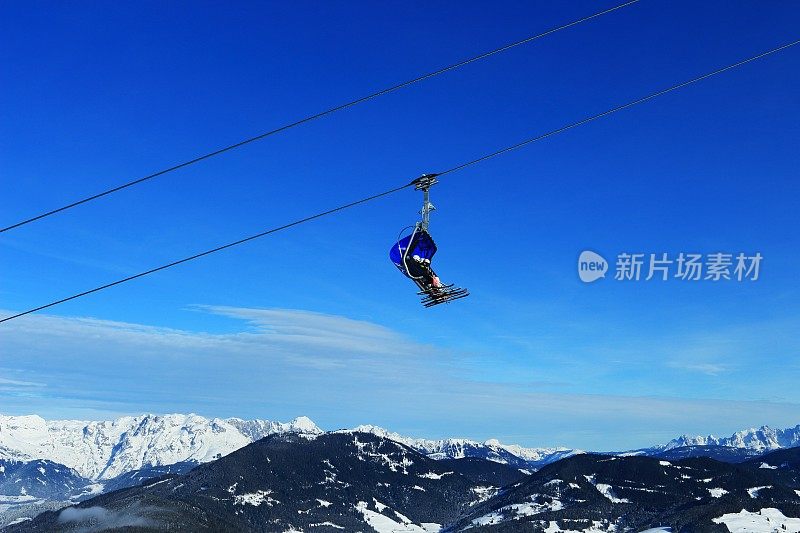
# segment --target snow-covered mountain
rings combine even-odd
[[[672,440],[660,449],[667,450],[689,446],[722,446],[736,448],[742,448],[763,453],[769,451],[783,448],[796,447],[800,446],[800,424],[792,428],[782,429],[775,429],[765,426],[743,430],[735,433],[729,437],[723,437],[719,438],[712,435],[704,436],[693,436],[684,435]]]
[[[288,423],[254,420],[206,418],[198,415],[171,414],[162,416],[148,415],[121,418],[111,421],[84,421],[62,420],[47,421],[38,416],[0,416],[0,458],[22,461],[45,459],[59,463],[75,470],[82,476],[93,480],[113,478],[124,473],[150,466],[165,465],[188,461],[201,463],[217,459],[270,434],[291,432],[322,433],[308,418],[300,417]]]
[[[168,477],[133,488],[108,494],[90,503],[77,505],[59,514],[46,514],[29,523],[21,523],[15,529],[26,531],[98,531],[109,527],[107,517],[113,518],[113,527],[148,531],[291,532],[329,532],[378,531],[388,533],[399,531],[422,533],[440,531],[440,525],[454,520],[471,507],[499,491],[499,486],[486,484],[460,472],[458,462],[445,463],[433,460],[392,440],[365,433],[335,432],[312,437],[293,434],[274,435],[234,452],[222,459],[199,466],[182,476]]]
[[[0,460],[0,510],[10,503],[26,502],[38,499],[50,499],[67,500],[91,492],[90,482],[75,471],[62,465],[46,460],[25,461],[5,460]]]
[[[290,433],[318,434],[323,432],[309,417],[300,416],[288,423],[284,423],[258,419],[252,420],[245,420],[237,418],[231,418],[224,420],[235,428],[242,434],[247,437],[253,442],[271,434]]]
[[[0,459],[0,531],[5,525],[21,520],[29,519],[41,512],[59,508],[93,496],[102,491],[103,486],[80,476],[76,471],[63,465],[46,460],[23,461]]]
[[[90,480],[106,480],[137,470],[183,462],[203,463],[219,458],[268,435],[288,433],[321,434],[322,430],[306,417],[298,417],[288,423],[260,420],[206,418],[198,415],[171,414],[162,416],[152,415],[125,417],[110,421],[45,420],[38,416],[0,416],[0,458],[22,461],[45,459],[65,465]],[[580,451],[564,448],[526,448],[516,445],[505,445],[494,439],[484,442],[456,438],[435,440],[407,437],[376,426],[361,426],[344,432],[366,432],[404,444],[433,459],[455,459],[467,457],[487,459],[522,469],[534,469]]]
[[[42,459],[59,463],[75,470],[79,475],[92,480],[107,480],[132,471],[185,462],[204,463],[226,455],[268,435],[289,433],[322,434],[322,430],[306,417],[299,417],[287,423],[264,420],[255,420],[207,418],[192,414],[171,414],[162,416],[150,415],[124,417],[111,421],[99,421],[45,420],[38,416],[0,416],[0,459],[23,461]],[[560,447],[526,448],[521,446],[503,444],[493,438],[484,442],[455,438],[435,440],[409,437],[375,426],[363,425],[343,432],[365,432],[406,445],[432,459],[480,458],[531,471],[583,451]],[[764,427],[740,431],[726,438],[681,436],[667,443],[629,453],[654,456],[670,451],[695,447],[751,450],[756,453],[800,445],[800,425],[782,430]]]
[[[548,448],[527,448],[516,445],[506,445],[493,438],[482,443],[477,441],[459,438],[452,438],[435,440],[407,437],[373,425],[362,425],[346,432],[362,432],[369,433],[404,444],[433,459],[457,459],[467,457],[476,457],[510,465],[522,469],[535,469],[568,456],[583,452],[579,450],[558,447]]]
[[[391,442],[410,453],[420,454],[427,461],[435,460],[446,472],[457,471],[478,484],[488,475],[493,486],[516,483],[520,474],[545,473],[559,464],[579,464],[586,452],[561,447],[533,448],[503,444],[493,438],[483,442],[458,438],[436,440],[404,436],[376,426],[365,425],[352,429],[325,433],[305,416],[286,423],[263,420],[205,418],[197,415],[172,414],[123,417],[113,421],[95,422],[63,420],[47,421],[38,416],[0,417],[0,526],[31,518],[44,510],[77,502],[96,494],[138,485],[154,476],[186,474],[201,463],[208,463],[231,454],[265,437],[270,437],[274,445],[284,446],[313,441],[353,443],[359,448],[365,435],[384,443]],[[712,457],[726,464],[750,464],[767,451],[800,446],[800,425],[779,431],[768,427],[745,430],[724,438],[682,436],[655,447],[626,452],[613,452],[595,456],[591,461],[603,462],[602,457],[648,456],[659,465],[692,457]],[[470,518],[480,522],[487,517],[500,520],[506,507],[515,509],[524,503],[510,501]],[[423,492],[414,484],[410,493]],[[342,505],[362,505],[348,501]],[[383,502],[374,512],[381,513]]]
[[[710,533],[729,532],[800,532],[800,512],[798,482],[800,448],[775,451],[765,456],[735,464],[704,458],[682,459],[674,462],[639,456],[610,457],[597,454],[576,455],[547,466],[517,483],[505,486],[497,495],[472,507],[469,512],[447,527],[444,531],[517,532],[575,533],[579,531],[596,533],[673,532]]]
[[[605,533],[666,532],[717,533],[722,532],[800,532],[800,448],[780,450],[735,465],[706,458],[689,458],[674,462],[641,456],[610,457],[602,454],[576,454],[526,476],[505,465],[482,459],[451,459],[436,461],[392,439],[351,431],[317,435],[279,434],[268,437],[179,476],[168,476],[120,491],[105,494],[32,519],[15,518],[7,533],[81,532],[107,530],[155,531],[286,532],[329,533],[372,531],[383,533],[453,533],[458,532]],[[518,476],[503,482],[503,471]]]

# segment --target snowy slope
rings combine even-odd
[[[196,415],[172,414],[162,416],[148,415],[120,418],[116,420],[96,422],[64,420],[46,421],[38,416],[0,416],[0,459],[28,460],[45,459],[69,466],[88,479],[108,479],[130,471],[149,466],[166,465],[185,461],[206,462],[223,456],[269,434],[292,431],[316,433],[322,432],[304,416],[286,424],[267,421],[254,421],[211,419]]]

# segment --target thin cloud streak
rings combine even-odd
[[[216,334],[93,319],[37,315],[14,321],[0,331],[0,346],[11,375],[26,375],[26,380],[4,379],[22,383],[48,383],[47,388],[15,384],[16,391],[0,390],[4,408],[20,415],[33,411],[45,417],[62,417],[71,410],[122,413],[192,411],[211,416],[232,416],[286,419],[305,414],[329,430],[371,422],[399,431],[428,427],[427,437],[462,435],[480,439],[511,433],[529,435],[526,445],[565,445],[593,449],[630,448],[652,444],[641,439],[656,433],[727,432],[744,425],[797,424],[798,403],[670,397],[654,386],[648,394],[587,394],[587,390],[554,390],[553,385],[533,381],[523,384],[487,378],[475,362],[477,356],[417,342],[379,324],[300,310],[197,307],[201,311],[242,320],[241,331]],[[18,396],[23,387],[26,397]]]

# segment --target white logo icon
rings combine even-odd
[[[608,269],[608,263],[603,257],[596,253],[591,251],[583,251],[580,255],[578,261],[578,275],[582,282],[589,283],[604,277]]]

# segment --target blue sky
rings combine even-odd
[[[442,278],[470,288],[473,296],[457,304],[424,311],[385,255],[400,228],[414,222],[421,198],[409,191],[0,326],[0,412],[58,417],[105,418],[122,413],[192,411],[206,415],[286,419],[305,414],[329,429],[371,422],[412,436],[494,438],[529,445],[563,445],[602,449],[642,446],[684,433],[726,433],[753,425],[789,426],[800,422],[797,262],[800,116],[800,50],[793,49],[447,177],[431,191],[436,207],[431,230],[441,249],[435,261]],[[0,223],[10,223],[492,48],[614,5],[608,2],[410,3],[154,3],[17,3],[0,6]],[[634,6],[60,215],[0,235],[0,308],[11,314],[406,182],[424,172],[441,170],[800,37],[800,6],[784,2],[674,2],[643,0]],[[759,252],[765,257],[758,282],[579,282],[576,257],[587,248],[613,259],[618,252]]]

